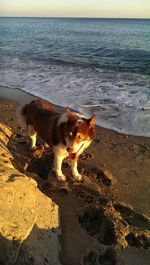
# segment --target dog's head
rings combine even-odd
[[[84,117],[74,113],[71,110],[67,109],[67,116],[68,120],[66,125],[65,134],[65,138],[67,146],[67,151],[68,149],[69,154],[72,158],[72,160],[81,149],[84,149],[84,146],[88,146],[90,144],[94,137],[95,125],[96,116],[95,114],[90,118],[88,119]]]

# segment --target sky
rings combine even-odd
[[[115,18],[150,18],[150,0],[0,0],[0,16],[20,16],[51,17],[98,17],[102,18],[106,17]]]

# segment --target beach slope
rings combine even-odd
[[[135,264],[139,265],[143,264],[148,265],[150,258],[150,207],[150,185],[149,181],[150,171],[150,139],[145,137],[140,137],[121,134],[110,130],[99,127],[96,128],[96,135],[94,141],[88,149],[81,157],[79,163],[79,169],[82,173],[84,177],[84,181],[80,184],[73,182],[68,161],[64,161],[63,170],[67,178],[67,183],[63,184],[57,182],[52,170],[53,164],[53,155],[51,149],[47,148],[42,141],[38,138],[38,149],[31,153],[29,150],[29,139],[19,126],[15,117],[16,108],[25,101],[29,101],[35,97],[15,89],[3,88],[1,87],[0,111],[1,133],[1,151],[0,155],[1,163],[1,187],[3,191],[1,198],[1,225],[0,229],[1,235],[0,246],[11,251],[13,259],[13,264],[40,264],[37,255],[36,249],[41,249],[40,256],[45,260],[43,264],[56,264],[49,261],[51,250],[57,258],[57,264],[73,265],[82,264],[87,265],[96,264],[107,265],[121,264],[130,265]],[[21,204],[17,197],[13,202],[9,216],[5,215],[10,206],[8,200],[13,189],[21,197],[26,196],[27,202]],[[31,215],[30,221],[27,226],[19,218],[22,206],[24,212]],[[17,228],[20,232],[14,235],[14,228],[9,230],[9,233],[4,233],[10,226],[10,221],[14,218],[13,225],[17,224]],[[5,259],[9,262],[8,255],[4,253]],[[50,249],[53,242],[54,242],[53,250]],[[13,217],[13,212],[17,218]],[[58,243],[58,237],[61,239]],[[64,111],[60,107],[59,110]],[[4,262],[3,258],[0,262]],[[12,204],[11,196],[10,200]]]

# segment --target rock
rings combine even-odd
[[[11,264],[19,265],[30,264],[38,265],[45,264],[60,264],[59,257],[60,248],[59,239],[61,233],[58,206],[50,198],[45,195],[38,189],[36,181],[30,177],[20,172],[12,163],[14,158],[8,148],[8,144],[12,133],[5,125],[0,124],[0,264],[8,265]]]
[[[28,178],[22,175],[23,176],[15,177],[14,175],[14,179],[0,185],[1,192],[0,195],[0,231],[1,237],[5,238],[5,245],[0,246],[0,252],[1,262],[4,262],[4,264],[13,264],[17,258],[20,246],[23,241],[27,238],[31,231],[36,221],[37,217],[37,210],[36,189],[36,185]],[[9,244],[6,244],[8,240]]]
[[[60,265],[59,257],[60,247],[58,239],[61,233],[59,220],[58,207],[51,199],[44,195],[39,191],[37,191],[37,218],[34,226],[28,238],[24,241],[22,245],[15,265],[34,264],[52,264]]]

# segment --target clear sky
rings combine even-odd
[[[140,18],[150,18],[150,0],[0,0],[0,16],[29,16],[52,17],[107,17],[111,17]]]

